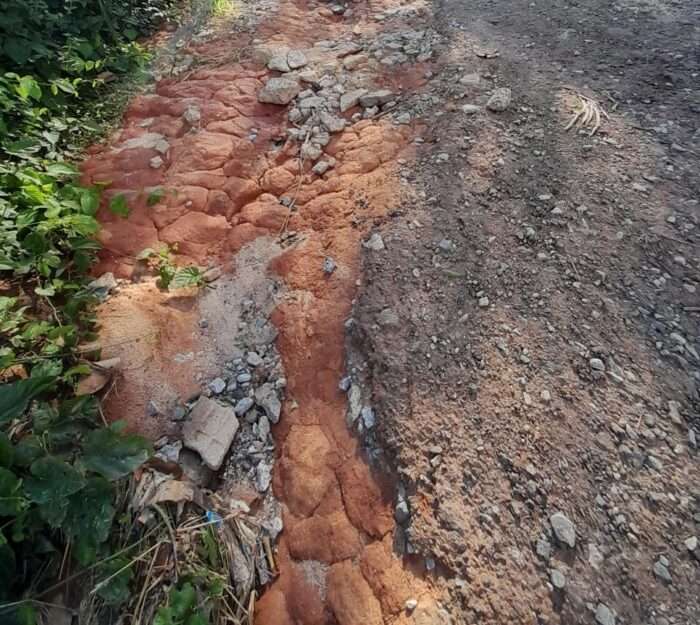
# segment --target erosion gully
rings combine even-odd
[[[265,67],[279,49],[302,50],[309,61],[303,71],[343,78],[346,91],[354,87],[385,88],[397,94],[420,89],[428,64],[415,62],[394,66],[372,63],[361,47],[388,27],[381,17],[392,13],[389,1],[351,5],[352,12],[337,16],[331,6],[309,2],[282,0],[268,8],[253,30],[237,31],[220,27],[189,46],[195,62],[188,72],[158,81],[154,93],[136,96],[124,115],[123,126],[105,143],[91,148],[83,167],[85,183],[110,182],[101,213],[103,250],[96,275],[109,272],[126,281],[101,309],[102,337],[108,355],[122,358],[122,375],[105,400],[109,418],[121,418],[153,439],[178,431],[171,417],[172,407],[197,395],[229,355],[237,329],[236,291],[250,292],[252,282],[273,276],[283,287],[271,313],[288,386],[280,420],[273,430],[276,454],[272,488],[283,507],[284,530],[277,544],[278,576],[257,602],[254,622],[266,625],[338,623],[342,625],[414,622],[446,622],[434,590],[393,552],[393,484],[367,465],[356,437],[346,424],[346,396],[337,386],[345,371],[344,328],[359,281],[362,244],[374,224],[398,207],[403,193],[396,167],[412,158],[413,129],[378,112],[369,119],[359,119],[362,108],[356,106],[341,114],[348,124],[323,147],[324,159],[335,158],[335,165],[322,175],[313,172],[314,157],[300,158],[300,143],[287,138],[289,106],[261,103],[257,97],[265,82],[280,74]],[[167,244],[176,251],[177,262],[221,267],[228,287],[197,295],[160,292],[135,257],[143,250]],[[262,252],[257,273],[241,272],[239,256],[253,245]],[[111,214],[106,205],[117,193],[126,195],[131,211],[126,219]],[[204,327],[202,303],[218,312],[219,325]],[[402,6],[408,20],[418,21],[425,8]],[[332,273],[323,270],[325,258],[332,258],[336,267]],[[392,29],[406,25],[400,17],[391,20]],[[165,191],[154,204],[153,189]]]

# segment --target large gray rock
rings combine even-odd
[[[292,101],[299,93],[301,89],[297,81],[290,78],[282,77],[270,78],[258,94],[258,100],[263,103],[268,103],[272,104],[285,105]]]
[[[371,107],[387,103],[394,98],[394,94],[388,90],[384,89],[370,92],[359,97],[359,103],[365,108]]]
[[[572,548],[575,548],[576,538],[576,533],[574,524],[570,521],[568,517],[561,512],[557,512],[550,517],[550,522],[555,535],[557,539],[560,543],[565,544]]]
[[[599,603],[596,609],[595,616],[596,622],[600,625],[615,625],[616,619],[614,612],[606,605],[602,603]]]
[[[202,396],[193,407],[189,420],[183,425],[183,441],[185,446],[199,453],[205,465],[215,471],[220,468],[238,429],[239,423],[232,408],[223,406],[212,400]]]
[[[486,105],[488,109],[494,112],[503,112],[509,108],[512,100],[512,93],[510,88],[498,88],[493,92]]]

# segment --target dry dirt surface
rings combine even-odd
[[[254,620],[261,625],[499,624],[696,625],[700,620],[700,419],[699,175],[700,14],[692,2],[580,2],[471,1],[330,3],[268,0],[240,5],[181,47],[174,69],[132,102],[116,135],[92,149],[83,167],[85,182],[110,182],[108,198],[123,193],[132,209],[126,220],[103,209],[99,274],[111,271],[120,282],[101,310],[106,356],[119,356],[125,365],[106,402],[109,418],[122,418],[157,441],[185,438],[193,404],[202,393],[235,412],[240,421],[229,456],[212,486],[263,511],[277,545],[274,580],[262,580]],[[219,277],[204,292],[168,293],[158,289],[138,253],[169,244],[179,264],[198,263]]]

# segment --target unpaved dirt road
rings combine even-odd
[[[86,181],[112,180],[111,194],[125,193],[133,209],[125,221],[104,211],[100,272],[112,271],[123,281],[103,309],[104,336],[127,366],[107,402],[110,413],[153,437],[177,437],[197,394],[203,392],[232,407],[251,397],[225,471],[212,486],[279,514],[278,576],[261,590],[255,622],[268,625],[417,623],[694,625],[700,621],[699,311],[698,182],[700,76],[698,7],[686,2],[391,2],[335,4],[283,0],[238,6],[186,46],[183,69],[131,104],[119,133],[92,151],[84,167]],[[161,293],[136,258],[141,250],[166,243],[176,247],[179,261],[218,265],[224,274],[204,296]],[[255,371],[258,358],[274,369],[282,410],[271,434]],[[599,129],[568,127],[581,95],[603,109]],[[500,107],[486,106],[497,88],[510,89],[511,100]]]

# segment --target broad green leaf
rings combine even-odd
[[[34,77],[26,75],[20,78],[16,90],[20,97],[25,100],[30,98],[36,101],[40,100],[42,94],[41,89]]]
[[[92,477],[87,480],[85,487],[77,493],[69,497],[67,515],[62,527],[69,537],[87,539],[98,545],[108,538],[115,510],[112,505],[113,489],[109,481],[100,477]]]
[[[48,174],[54,177],[60,177],[67,176],[74,177],[78,175],[79,173],[76,167],[67,163],[52,163],[45,168]]]
[[[201,270],[198,267],[191,266],[177,269],[167,286],[171,290],[193,286],[198,286],[203,283],[203,279]]]
[[[31,400],[50,387],[56,378],[45,376],[37,376],[7,384],[0,385],[0,424],[15,418],[19,417],[23,414]]]
[[[173,612],[171,608],[167,607],[160,607],[153,621],[153,625],[178,625],[173,617]]]
[[[35,287],[34,291],[37,295],[41,296],[50,297],[54,296],[56,294],[56,290],[50,285],[43,287]]]
[[[100,196],[97,189],[92,188],[90,189],[82,189],[80,195],[80,204],[82,209],[86,214],[93,215],[96,213],[99,207],[99,200]]]
[[[112,213],[125,218],[129,216],[130,210],[128,206],[126,196],[123,194],[118,194],[111,199],[109,203],[109,209]]]
[[[24,487],[27,494],[32,501],[39,504],[67,503],[67,498],[85,487],[85,480],[79,471],[73,466],[53,456],[47,456],[32,463],[30,470],[31,476],[26,478]]]
[[[22,483],[20,479],[11,471],[4,468],[0,468],[0,517],[7,516],[14,516],[21,512],[27,503],[21,491]]]
[[[147,441],[139,436],[119,433],[120,425],[115,424],[109,428],[104,428],[91,432],[88,436],[83,448],[82,462],[86,468],[110,480],[115,480],[127,475],[146,461],[151,456],[151,448]]]
[[[209,625],[209,621],[202,616],[201,613],[197,612],[189,617],[186,621],[184,625]]]
[[[29,467],[32,463],[43,455],[44,451],[38,437],[32,434],[28,434],[18,441],[14,448],[14,462],[16,466],[23,467]]]

